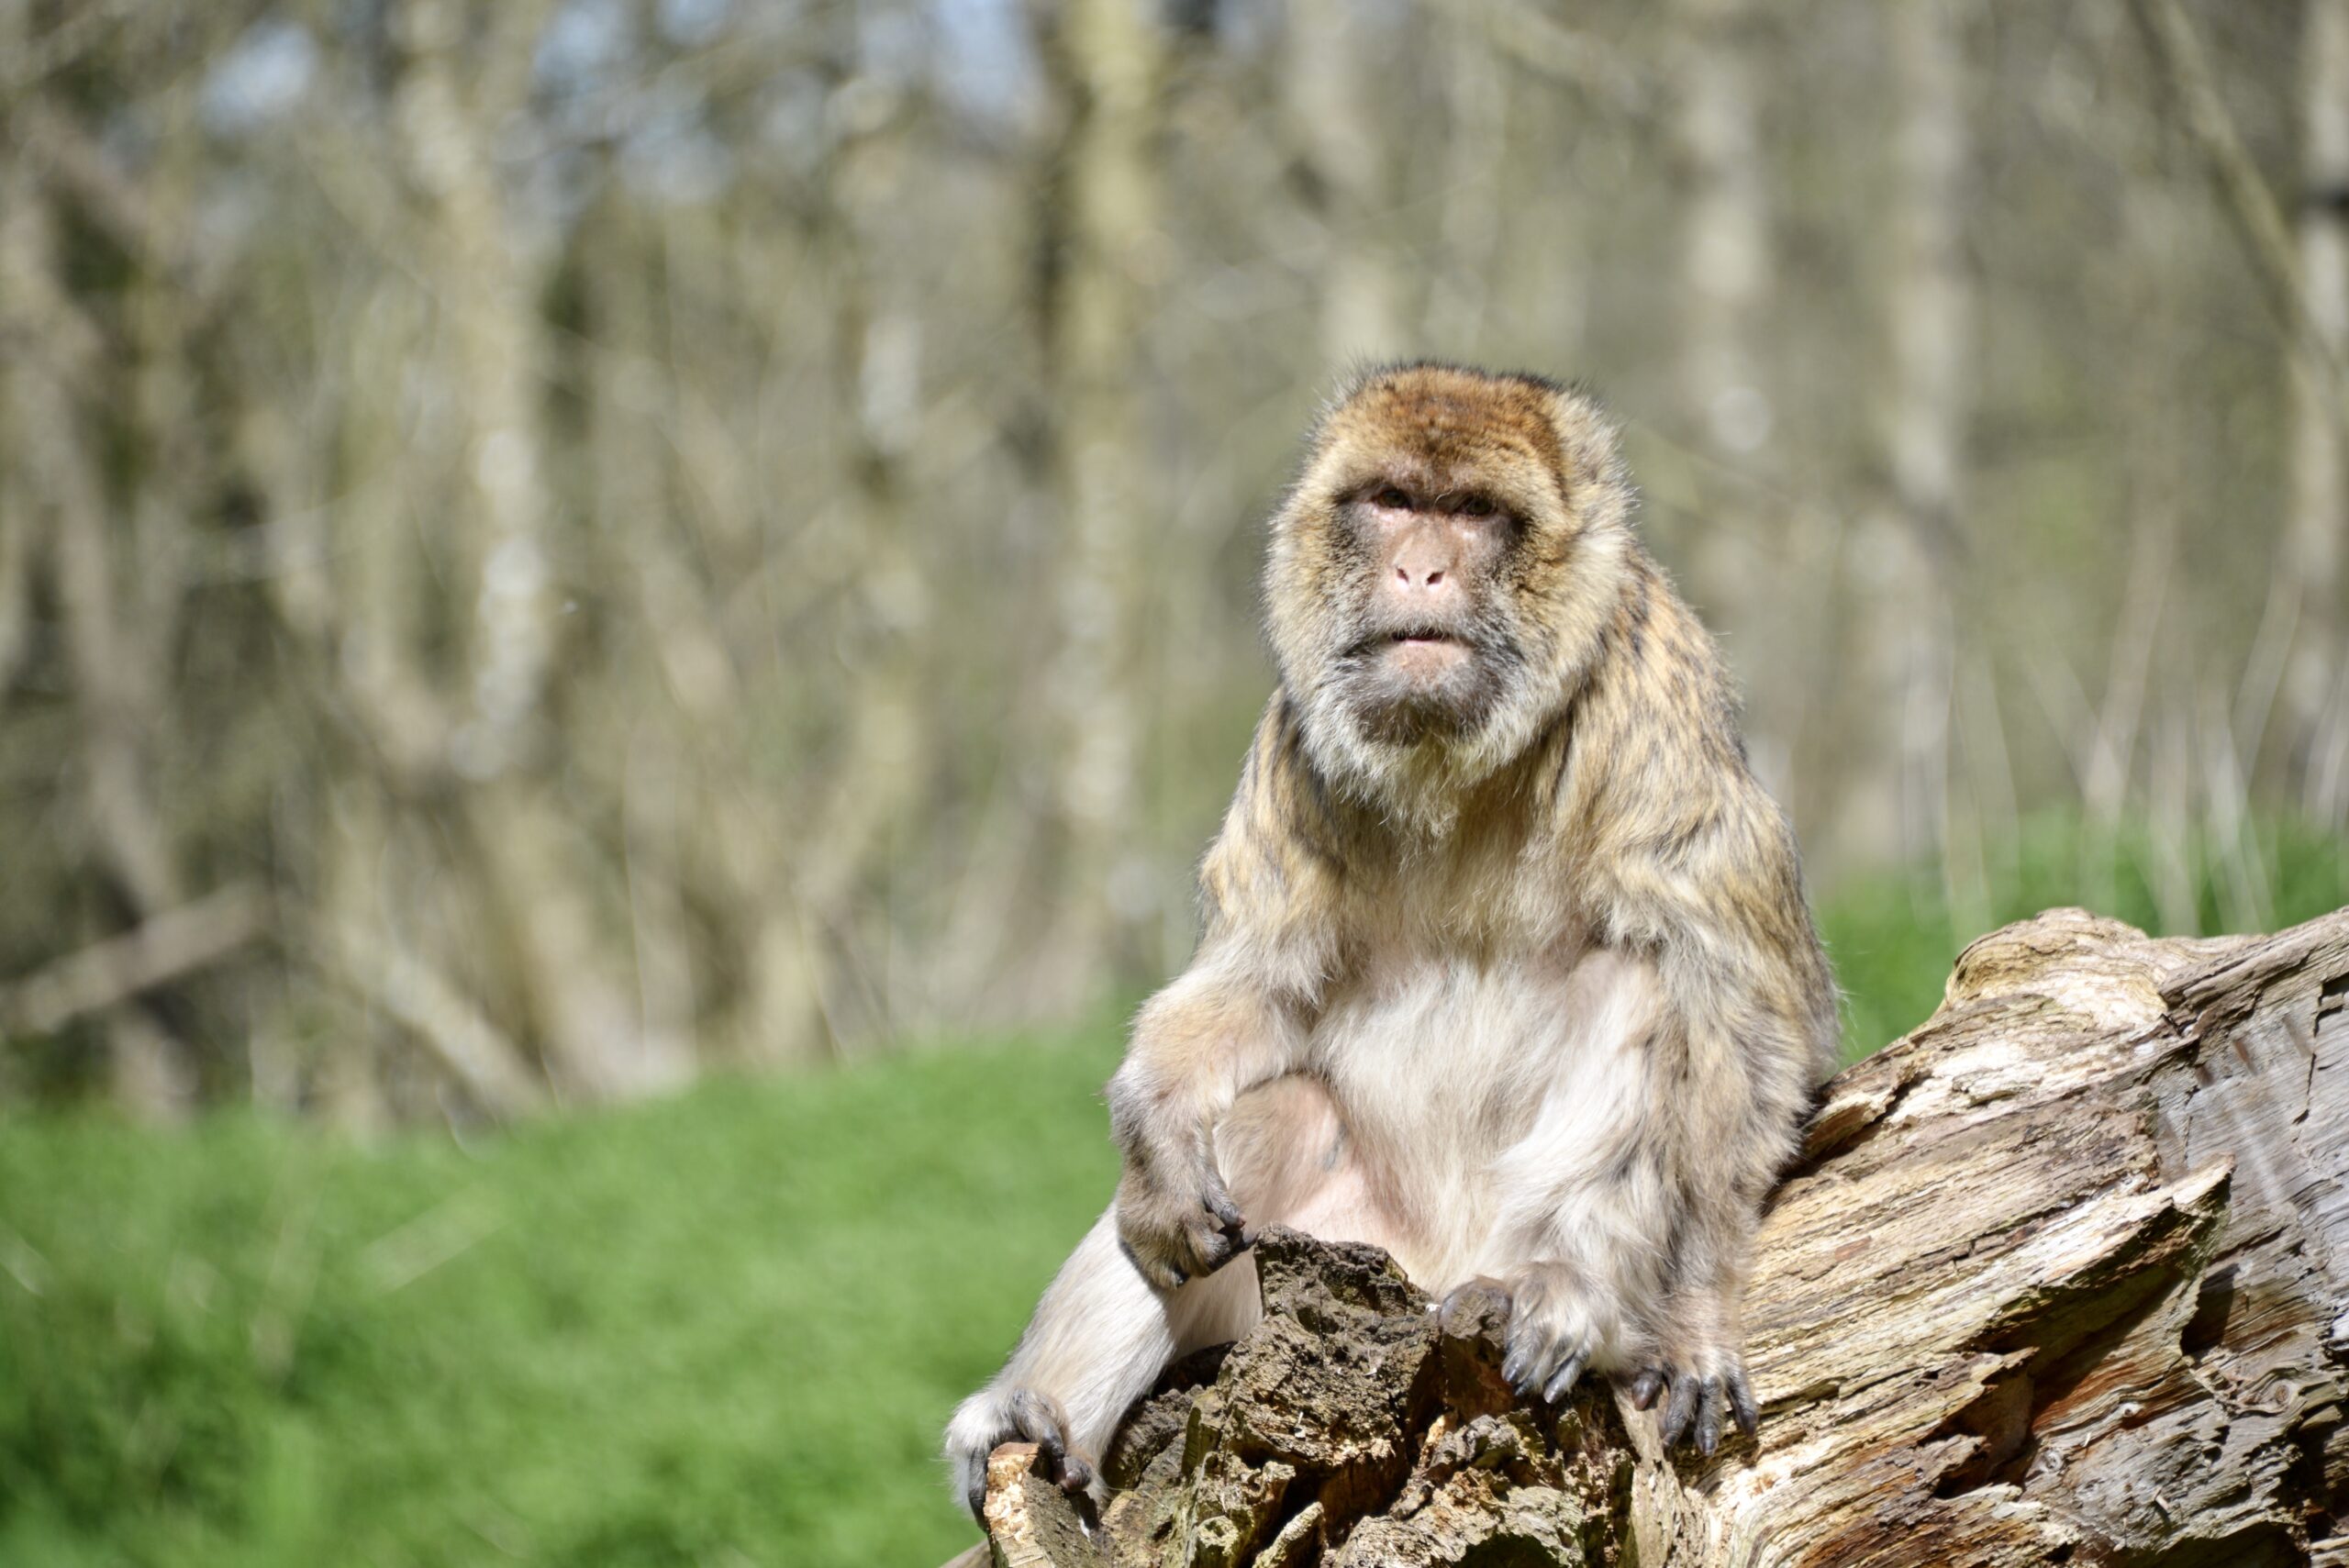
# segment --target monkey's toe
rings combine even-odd
[[[1665,1374],[1661,1368],[1648,1367],[1639,1372],[1629,1384],[1629,1396],[1635,1409],[1645,1411],[1653,1407],[1666,1382]]]
[[[1651,1366],[1632,1380],[1629,1392],[1635,1408],[1649,1409],[1667,1387],[1671,1395],[1659,1419],[1659,1434],[1667,1449],[1687,1440],[1706,1458],[1715,1454],[1730,1421],[1750,1438],[1757,1435],[1759,1409],[1742,1368],[1735,1367],[1709,1376]]]
[[[1092,1486],[1097,1473],[1091,1462],[1072,1445],[1064,1417],[1056,1401],[1032,1389],[1017,1389],[1003,1396],[999,1411],[976,1447],[975,1462],[969,1466],[964,1498],[974,1518],[985,1526],[985,1458],[1003,1444],[1024,1441],[1037,1445],[1037,1471],[1066,1491],[1078,1494]]]
[[[1055,1435],[1038,1440],[1038,1471],[1057,1485],[1064,1492],[1073,1494],[1085,1491],[1092,1483],[1095,1473],[1093,1467],[1083,1456],[1070,1448],[1062,1437]]]
[[[1725,1414],[1725,1398],[1722,1379],[1716,1377],[1706,1380],[1701,1391],[1694,1440],[1701,1454],[1709,1457],[1717,1451],[1721,1435]]]
[[[1586,1369],[1595,1348],[1586,1333],[1554,1334],[1537,1323],[1525,1323],[1512,1329],[1509,1352],[1503,1367],[1503,1376],[1522,1398],[1554,1403],[1566,1396]]]
[[[1738,1428],[1749,1438],[1757,1437],[1759,1408],[1742,1367],[1732,1370],[1726,1379],[1727,1392],[1732,1415]]]

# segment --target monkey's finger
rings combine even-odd
[[[1662,1440],[1667,1448],[1678,1443],[1687,1430],[1695,1413],[1699,1385],[1698,1381],[1693,1373],[1682,1373],[1674,1377],[1670,1400],[1661,1425]]]
[[[1190,1238],[1198,1274],[1213,1273],[1242,1251],[1237,1235],[1220,1230],[1202,1229],[1191,1233]]]
[[[1725,1413],[1725,1396],[1721,1379],[1714,1376],[1704,1383],[1696,1426],[1696,1442],[1700,1453],[1709,1458],[1716,1451],[1721,1436]]]
[[[1519,1327],[1510,1336],[1510,1350],[1503,1367],[1503,1377],[1522,1396],[1531,1397],[1536,1387],[1534,1372],[1547,1358],[1552,1338],[1533,1325],[1526,1324]]]
[[[1087,1490],[1094,1478],[1094,1471],[1088,1462],[1073,1451],[1064,1451],[1060,1464],[1058,1484],[1064,1492],[1073,1494]]]
[[[1543,1398],[1550,1403],[1557,1402],[1572,1390],[1585,1370],[1587,1360],[1587,1351],[1576,1350],[1559,1367],[1543,1389]]]
[[[1728,1395],[1732,1414],[1738,1427],[1750,1438],[1758,1435],[1758,1405],[1751,1390],[1745,1373],[1742,1368],[1729,1373],[1727,1380]]]
[[[1237,1231],[1245,1226],[1244,1216],[1219,1178],[1210,1177],[1202,1195],[1202,1207],[1215,1218],[1219,1227],[1227,1230]]]
[[[1629,1391],[1631,1399],[1635,1408],[1645,1411],[1653,1406],[1666,1381],[1664,1371],[1654,1366],[1642,1370],[1633,1379]]]

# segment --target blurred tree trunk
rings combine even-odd
[[[1096,993],[1119,971],[1130,978],[1156,887],[1134,839],[1140,806],[1139,745],[1150,609],[1144,579],[1152,544],[1170,508],[1150,486],[1139,403],[1148,373],[1145,290],[1165,263],[1157,145],[1163,128],[1164,42],[1148,0],[1063,0],[1046,30],[1043,48],[1062,120],[1044,195],[1041,323],[1049,403],[1058,425],[1050,434],[1049,481],[1062,528],[1054,569],[1060,640],[1047,681],[1052,700],[1055,821],[1064,862],[1052,882],[1059,911],[1036,981],[1061,1006]]]
[[[2349,652],[2342,605],[2344,557],[2349,557],[2349,432],[2344,432],[2343,402],[2324,386],[2324,361],[2349,364],[2349,0],[2307,0],[2301,61],[2302,199],[2298,220],[2298,251],[2305,330],[2315,339],[2314,352],[2291,356],[2292,476],[2280,572],[2299,606],[2281,692],[2305,806],[2317,820],[2339,820],[2349,808]]]
[[[1319,306],[1319,340],[1322,358],[1332,369],[1405,353],[1403,285],[1391,240],[1386,168],[1388,142],[1381,130],[1373,78],[1359,60],[1365,26],[1359,8],[1340,0],[1292,0],[1287,10],[1287,113],[1308,201],[1320,219],[1324,250]]]
[[[529,3],[472,8],[418,0],[397,11],[392,27],[401,57],[392,108],[401,167],[420,206],[418,260],[428,270],[440,339],[429,369],[442,400],[425,433],[444,456],[448,504],[463,522],[443,536],[450,554],[438,563],[471,619],[451,640],[464,652],[440,717],[445,763],[468,784],[443,885],[417,889],[428,904],[463,895],[511,961],[472,980],[511,984],[515,1013],[544,1052],[546,1071],[561,1084],[594,1097],[637,1092],[674,1081],[682,1064],[645,1051],[640,1019],[615,978],[627,973],[584,880],[591,859],[562,814],[544,798],[556,766],[552,689],[556,676],[557,557],[541,409],[546,369],[540,308],[551,249],[513,224],[491,157],[495,129],[525,106],[544,7]]]
[[[1832,543],[1786,501],[1781,409],[1796,384],[1788,367],[1801,357],[1774,335],[1776,304],[1787,288],[1778,272],[1774,208],[1784,191],[1783,161],[1765,140],[1770,117],[1787,113],[1769,89],[1784,73],[1772,13],[1750,0],[1674,0],[1670,61],[1680,233],[1674,364],[1681,446],[1654,455],[1657,465],[1678,464],[1685,504],[1659,509],[1653,520],[1661,545],[1683,572],[1690,595],[1727,646],[1742,651],[1747,668],[1791,668],[1820,658],[1806,633],[1831,626]],[[1803,787],[1796,774],[1810,698],[1798,683],[1753,693],[1746,735],[1757,770],[1780,798],[1794,798]],[[1785,613],[1786,606],[1818,606],[1812,616]]]
[[[182,587],[175,514],[163,506],[120,507],[108,484],[106,445],[150,412],[125,385],[183,350],[157,311],[141,318],[168,340],[139,343],[128,367],[73,295],[61,166],[87,168],[91,152],[72,118],[25,105],[0,125],[46,151],[50,178],[36,177],[31,160],[19,161],[0,195],[0,380],[5,378],[6,420],[16,439],[7,466],[20,476],[0,498],[9,514],[5,548],[25,574],[36,555],[46,562],[76,712],[74,772],[83,808],[67,830],[83,836],[85,856],[105,873],[102,895],[53,914],[82,946],[179,908],[187,898],[171,825],[154,789],[158,758],[173,745],[171,713],[164,703]],[[141,1118],[168,1118],[184,1110],[198,1086],[189,1050],[145,1015],[138,997],[121,997],[96,1012],[111,1090],[118,1105]]]
[[[1763,383],[1756,338],[1774,283],[1753,35],[1759,20],[1750,0],[1677,0],[1680,50],[1677,100],[1679,148],[1687,180],[1681,252],[1683,299],[1678,350],[1682,401],[1713,453],[1733,461],[1762,450],[1774,424],[1774,404]],[[1720,574],[1699,563],[1699,592],[1720,589]],[[1697,552],[1701,558],[1720,547],[1706,543]]]
[[[1883,437],[1892,505],[1863,521],[1854,539],[1860,624],[1856,655],[1865,668],[1851,692],[1866,706],[1854,723],[1873,740],[1843,784],[1851,830],[1864,834],[1863,858],[1918,860],[1935,856],[1947,842],[1954,650],[1952,600],[1963,565],[1961,477],[1965,469],[1971,409],[1972,294],[1963,246],[1968,150],[1962,20],[1952,0],[1916,0],[1889,9],[1891,74],[1898,110],[1885,324],[1892,355]]]
[[[1509,194],[1507,161],[1509,82],[1494,48],[1486,0],[1468,0],[1442,13],[1451,17],[1442,46],[1446,116],[1440,242],[1429,291],[1425,339],[1438,353],[1458,357],[1471,353],[1479,343],[1494,284],[1490,274],[1499,249],[1502,207]]]
[[[844,124],[829,157],[818,236],[833,299],[832,392],[839,467],[844,477],[835,524],[854,558],[848,572],[843,646],[851,651],[846,736],[807,835],[796,884],[807,920],[824,940],[851,948],[870,936],[874,950],[886,951],[886,937],[864,928],[888,917],[871,895],[881,862],[927,795],[932,764],[924,635],[932,609],[930,586],[908,539],[906,465],[920,434],[921,327],[891,259],[894,217],[902,211],[907,172],[902,143],[904,107],[885,98],[879,84],[844,74],[834,101],[868,103],[867,122]],[[882,1040],[894,1032],[885,992],[875,992],[863,1033]]]

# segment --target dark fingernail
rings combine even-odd
[[[1543,1391],[1544,1399],[1554,1404],[1573,1389],[1586,1367],[1586,1356],[1579,1351],[1568,1358],[1553,1377]]]

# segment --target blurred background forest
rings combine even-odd
[[[6,1092],[95,1086],[146,1111],[241,1098],[362,1123],[621,1097],[680,1084],[704,1066],[836,1060],[911,1039],[1067,1016],[1166,973],[1191,940],[1190,875],[1269,679],[1253,623],[1259,525],[1336,370],[1365,357],[1433,352],[1588,378],[1626,421],[1653,542],[1726,640],[1764,773],[1794,814],[1821,892],[1883,866],[1921,867],[1970,928],[1987,921],[2023,818],[2046,806],[2152,831],[2151,887],[2166,925],[2253,928],[2276,917],[2254,824],[2277,813],[2338,828],[2349,797],[2340,371],[2349,294],[2349,50],[2332,5],[1598,5],[952,0],[48,5],[0,7],[0,819]]]
[[[1920,1020],[1965,939],[2043,904],[2079,901],[2168,931],[2268,929],[2349,899],[2349,0],[0,0],[0,1561],[380,1561],[878,1562],[941,1553],[961,1536],[927,1456],[945,1408],[999,1353],[1110,1173],[1097,1086],[1127,1006],[1188,951],[1191,875],[1271,677],[1253,624],[1260,537],[1304,424],[1346,365],[1424,353],[1586,379],[1624,421],[1648,539],[1725,642],[1761,770],[1798,822],[1860,1052]]]

